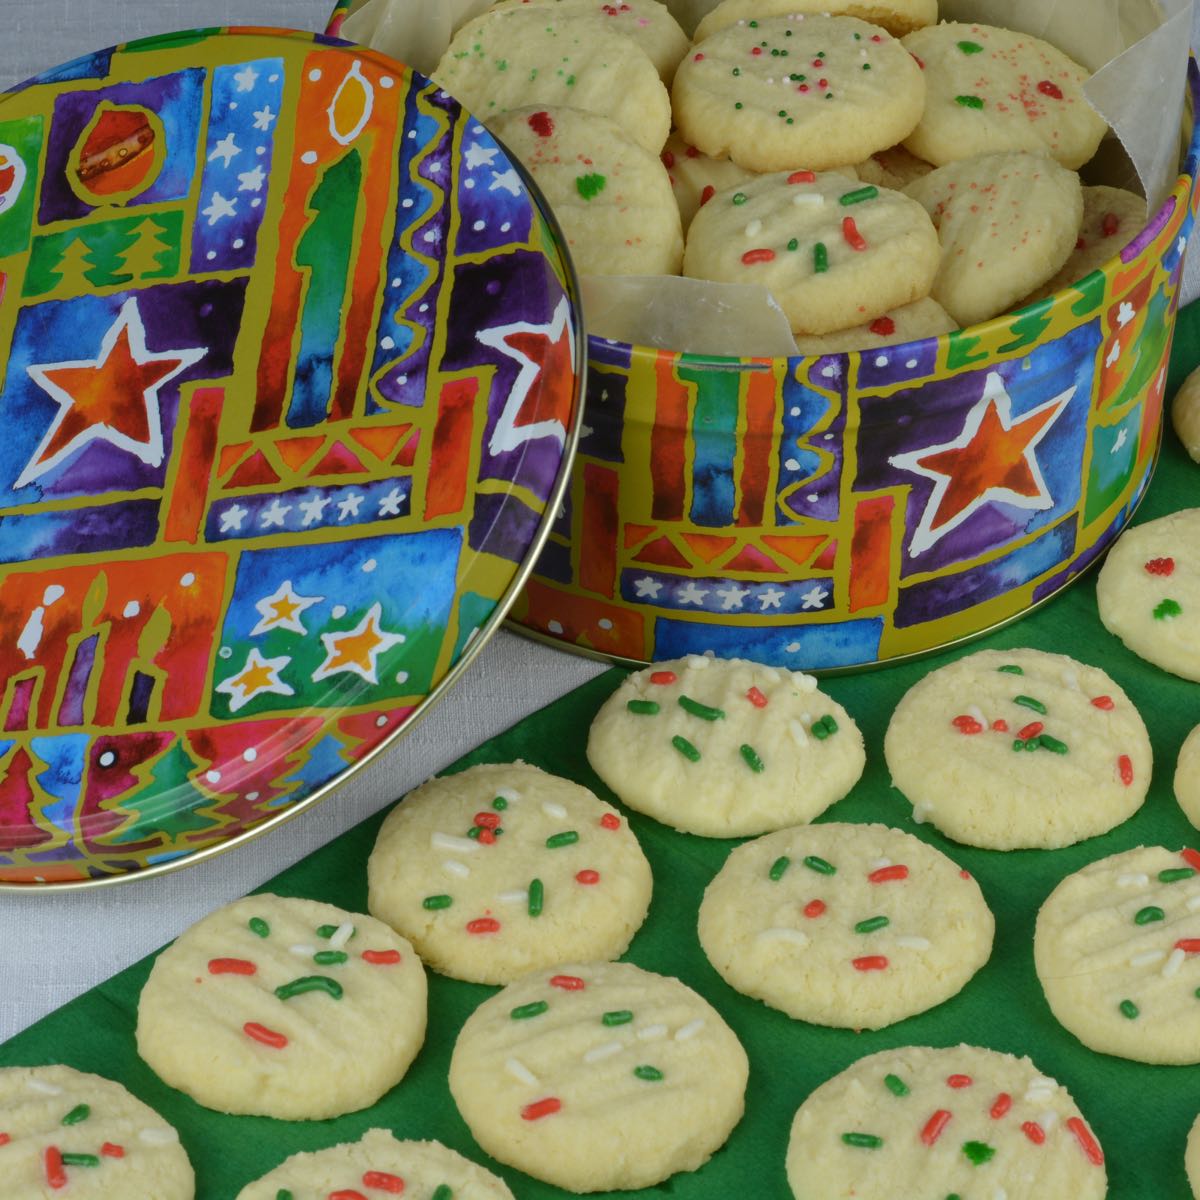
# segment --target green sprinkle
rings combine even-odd
[[[890,920],[885,916],[880,915],[860,922],[855,925],[855,932],[862,934],[870,933],[886,927],[890,924]]]
[[[955,1193],[947,1195],[946,1200],[961,1200],[960,1194]]]
[[[1139,1015],[1139,1010],[1136,1004],[1128,999],[1124,999],[1119,1005],[1119,1010],[1124,1017],[1131,1020],[1137,1019]]]
[[[884,1077],[884,1084],[893,1095],[902,1096],[909,1094],[909,1089],[902,1079],[892,1073]]]
[[[63,1166],[88,1167],[100,1167],[100,1156],[84,1153],[62,1153],[61,1158]]]
[[[1024,695],[1019,695],[1013,698],[1015,704],[1028,708],[1042,715],[1047,714],[1047,708],[1045,704],[1034,698]]]
[[[841,1139],[844,1144],[857,1148],[878,1149],[884,1145],[884,1139],[878,1136],[864,1133],[851,1132],[841,1134]]]
[[[787,249],[790,251],[797,251],[799,244],[799,240],[796,238],[791,238],[787,244]]]
[[[480,827],[474,826],[467,831],[467,836],[475,840],[478,840],[480,833]]]
[[[788,856],[781,856],[775,860],[768,872],[769,879],[774,882],[778,882],[789,868],[791,860]]]
[[[1023,669],[1019,666],[1015,665],[1006,665],[998,668],[998,671],[1002,673],[1007,673],[1017,675],[1023,675],[1024,673]]]
[[[436,910],[448,908],[453,904],[453,900],[451,896],[446,894],[428,895],[422,902],[424,908],[428,910]]]
[[[740,753],[743,759],[752,771],[756,773],[762,773],[765,769],[763,761],[754,748],[747,744],[743,744],[740,748]]]
[[[1058,754],[1067,754],[1069,751],[1067,744],[1049,735],[1043,734],[1037,738],[1037,742],[1042,748]]]
[[[574,844],[579,841],[579,834],[575,831],[567,831],[550,836],[545,843],[546,848],[555,849]]]
[[[961,41],[956,44],[964,55],[975,55],[983,52],[984,48],[982,45],[969,41]]]
[[[812,725],[810,732],[819,740],[824,740],[828,737],[837,733],[839,728],[835,720],[832,715],[826,715]]]
[[[499,72],[505,72],[508,68],[508,61],[503,59],[498,61],[496,65]]]
[[[976,1166],[982,1165],[994,1157],[996,1149],[985,1143],[977,1141],[968,1141],[962,1145],[962,1151],[971,1162]]]
[[[544,885],[540,879],[535,878],[530,882],[528,890],[528,913],[530,917],[536,917],[542,914],[544,902]]]
[[[1157,877],[1160,882],[1168,884],[1184,880],[1193,876],[1196,872],[1191,868],[1184,867],[1180,868],[1167,869],[1159,872]]]
[[[613,1010],[602,1015],[602,1023],[606,1026],[618,1026],[630,1023],[634,1020],[634,1013],[630,1010]]]
[[[650,716],[657,715],[660,711],[660,706],[657,702],[646,700],[632,700],[627,703],[627,710],[636,715],[643,715]]]
[[[326,966],[331,965],[339,965],[348,961],[348,956],[345,952],[329,950],[330,951],[319,951],[313,955],[313,961],[318,965]]]
[[[430,1200],[453,1200],[453,1192],[449,1185],[441,1184],[433,1193]]]
[[[293,1193],[288,1189],[278,1189],[275,1200],[294,1200]]]
[[[308,992],[322,991],[335,1000],[340,1000],[343,995],[342,985],[330,977],[322,975],[300,977],[274,989],[276,997],[285,1001]]]
[[[863,63],[861,69],[864,71],[869,71],[873,68],[870,63]]]
[[[786,118],[787,114],[786,110],[778,110],[777,115],[781,118]]]
[[[1021,752],[1022,751],[1035,751],[1039,746],[1039,742],[1038,738],[1031,738],[1027,740],[1021,739],[1015,740],[1012,744],[1013,751]]]
[[[86,1104],[81,1103],[65,1114],[61,1120],[61,1124],[65,1126],[75,1125],[86,1120],[90,1115],[90,1107]]]
[[[701,757],[700,751],[689,741],[681,736],[678,735],[672,738],[672,744],[676,750],[693,763],[699,761]]]
[[[789,76],[789,80],[793,82],[806,82],[806,75],[794,73]]]
[[[957,102],[960,106],[977,110],[982,110],[985,106],[983,99],[977,96],[965,95],[960,95],[955,98]]]
[[[317,935],[323,939],[331,939],[340,927],[336,925],[329,924],[318,927],[316,931]],[[351,934],[352,937],[356,936],[356,928]]]
[[[877,188],[873,186],[866,186],[844,194],[840,198],[839,203],[843,206],[850,206],[877,198],[879,193]]]
[[[1134,918],[1135,924],[1139,925],[1143,925],[1163,920],[1165,917],[1164,911],[1160,908],[1155,906],[1147,906],[1138,911]]]
[[[736,206],[744,205],[747,201],[747,196],[741,192],[736,192],[732,198],[732,203]]]
[[[607,181],[605,175],[593,172],[577,177],[575,183],[578,194],[586,201],[591,201],[605,189]]]
[[[248,926],[251,932],[261,938],[267,938],[270,934],[270,926],[266,921],[258,917],[252,917],[248,922]]]
[[[538,1016],[549,1010],[549,1003],[543,1000],[529,1003],[513,1008],[510,1013],[511,1020],[524,1020]]]
[[[824,273],[828,271],[828,252],[826,246],[822,243],[817,242],[814,246],[814,273],[819,274]]]
[[[566,80],[566,84],[569,88],[575,86],[576,82],[576,76],[573,74],[567,76]]]
[[[738,101],[740,102],[735,102],[734,106],[736,110],[742,110],[743,106],[742,102]],[[735,204],[739,202],[735,200]],[[740,201],[743,203],[745,201]]]
[[[707,721],[715,721],[726,718],[726,713],[721,709],[705,705],[682,694],[678,699],[678,705],[690,714]]]
[[[818,873],[831,876],[835,874],[837,869],[832,864],[820,857],[809,855],[803,861],[804,865],[810,869]]]
[[[735,67],[732,70],[731,74],[736,77],[736,76],[740,76],[741,72],[740,68]]]
[[[751,28],[758,28],[758,20],[750,20],[747,25]]]
[[[657,1068],[650,1065],[639,1065],[633,1069],[633,1073],[636,1077],[645,1081],[661,1081],[663,1078],[663,1072]]]
[[[1178,617],[1183,611],[1179,603],[1172,599],[1165,599],[1153,610],[1153,615],[1156,620]]]
[[[497,796],[492,802],[492,808],[497,811],[505,811],[508,806],[508,801],[502,796]]]

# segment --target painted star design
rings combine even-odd
[[[241,148],[236,144],[234,132],[229,132],[214,148],[208,157],[208,161],[212,162],[220,159],[225,167],[228,167],[232,159],[241,153]]]
[[[649,576],[634,581],[637,598],[657,599],[663,586],[662,582],[655,580]]]
[[[1124,328],[1136,318],[1136,311],[1134,307],[1127,302],[1122,302],[1118,311],[1117,322],[1120,327]]]
[[[379,502],[379,516],[396,516],[401,515],[403,502],[406,496],[398,487],[393,487],[388,494],[381,498]]]
[[[303,597],[294,591],[290,580],[284,580],[273,594],[257,602],[255,606],[261,618],[250,633],[253,637],[274,630],[283,630],[305,635],[308,631],[300,619],[304,611],[323,600],[322,596]]]
[[[1011,413],[1011,399],[998,372],[988,374],[982,397],[968,415],[960,436],[949,442],[893,456],[889,460],[896,468],[932,479],[935,485],[910,542],[909,553],[914,557],[926,551],[989,502],[1003,502],[1034,511],[1052,508],[1054,501],[1046,485],[1034,451],[1067,406],[1076,390],[1075,385],[1015,420]]]
[[[682,604],[691,604],[702,605],[705,597],[710,589],[700,588],[693,580],[688,580],[678,591],[676,597],[677,601]]]
[[[785,593],[777,589],[772,588],[768,588],[757,597],[763,612],[770,608],[780,608],[782,600],[785,598]]]
[[[520,322],[483,330],[475,334],[478,340],[517,362],[520,370],[491,434],[488,450],[493,455],[509,452],[528,442],[551,436],[563,446],[566,439],[566,424],[573,407],[575,341],[566,297],[560,302],[547,326]]]
[[[270,505],[260,513],[260,523],[263,528],[284,528],[286,517],[292,506],[281,504],[278,497],[274,497]]]
[[[306,527],[322,520],[324,508],[332,501],[327,497],[315,496],[305,500],[301,501],[298,506],[303,514],[302,525]]]
[[[248,510],[234,503],[221,513],[221,532],[226,533],[241,530],[243,522],[249,514]]]
[[[1105,365],[1110,368],[1118,361],[1121,355],[1122,349],[1121,345],[1119,341],[1115,341],[1105,359]]]
[[[819,609],[823,607],[825,600],[829,597],[829,592],[818,585],[802,595],[802,608],[806,610],[811,609]]]
[[[254,111],[253,118],[253,127],[257,130],[265,132],[269,131],[276,118],[277,114],[273,113],[268,103],[260,110]]]
[[[361,494],[353,493],[338,502],[339,520],[343,520],[351,516],[357,517],[364,497]]]
[[[1126,428],[1121,428],[1118,433],[1110,452],[1113,455],[1117,454],[1124,446],[1128,439],[1128,432]]]
[[[265,172],[260,164],[256,164],[252,170],[238,174],[239,192],[251,191],[256,193],[261,191],[266,179]]]
[[[228,200],[219,193],[215,191],[208,206],[200,212],[207,217],[210,228],[223,218],[236,216],[236,197]]]
[[[233,76],[239,92],[248,92],[253,90],[259,78],[259,74],[251,64],[245,64],[241,70]]]
[[[289,696],[294,695],[294,689],[280,678],[280,673],[292,662],[288,656],[271,659],[264,659],[256,648],[251,648],[245,665],[241,671],[217,684],[214,690],[229,696],[230,711],[235,713],[258,696],[266,694]]]
[[[732,583],[726,587],[717,590],[716,594],[722,601],[722,606],[725,611],[742,608],[746,597],[750,595],[750,589],[739,587]]]
[[[381,604],[376,602],[354,630],[336,633],[322,633],[321,638],[326,650],[326,659],[313,674],[312,679],[318,681],[337,674],[350,672],[373,684],[378,683],[377,670],[379,657],[393,647],[405,642],[405,635],[385,632],[380,626]]]
[[[491,184],[489,186],[489,191],[494,191],[502,188],[514,196],[520,195],[522,191],[521,181],[515,169],[511,168],[502,173],[493,171]]]
[[[475,142],[466,148],[465,157],[465,164],[468,169],[473,169],[483,166],[491,166],[498,152],[498,147],[484,147],[479,142]]]
[[[97,358],[27,366],[29,377],[61,406],[47,432],[13,485],[21,487],[63,463],[68,457],[93,441],[104,441],[153,467],[160,466],[165,456],[159,398],[160,389],[207,354],[205,347],[191,347],[152,352],[146,347],[145,332],[136,297],[128,299],[103,337]]]

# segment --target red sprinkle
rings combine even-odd
[[[1120,755],[1117,761],[1117,765],[1122,783],[1126,786],[1132,785],[1134,778],[1134,770],[1131,760],[1128,755]]]
[[[1000,732],[1008,732],[1009,728],[1007,721],[1001,718],[992,723],[992,730]]]
[[[586,869],[578,872],[575,877],[577,882],[584,885],[592,885],[598,883],[600,879],[599,872],[591,869]]]
[[[814,183],[816,180],[816,176],[812,171],[804,170],[798,170],[789,175],[786,182],[789,184]]]
[[[685,148],[685,153],[687,157],[694,158],[699,156],[700,152],[695,146],[687,145]]]
[[[1104,236],[1109,237],[1115,236],[1119,232],[1120,224],[1120,220],[1116,214],[1110,212],[1105,215],[1102,224],[1102,232]]]
[[[1017,736],[1022,740],[1027,741],[1041,734],[1044,730],[1044,723],[1038,722],[1032,722],[1019,730]]]
[[[814,899],[807,904],[803,910],[805,917],[812,919],[822,916],[826,910],[826,905],[821,899]]]
[[[1041,1125],[1034,1121],[1027,1121],[1021,1125],[1021,1129],[1025,1136],[1033,1143],[1037,1145],[1042,1145],[1045,1140],[1045,1132]]]
[[[1073,1117],[1066,1122],[1066,1126],[1076,1138],[1086,1157],[1095,1165],[1104,1165],[1104,1156],[1102,1150],[1086,1125],[1080,1117]]]
[[[243,1027],[244,1033],[251,1038],[273,1048],[282,1049],[288,1045],[288,1040],[286,1036],[255,1022],[248,1022]]]
[[[1097,708],[1106,711],[1112,711],[1115,706],[1114,702],[1110,696],[1102,695],[1092,699],[1090,703]]]
[[[664,149],[661,154],[661,160],[666,168],[669,170],[674,167],[676,159],[672,151]]]
[[[362,1181],[364,1186],[398,1195],[404,1192],[405,1186],[404,1179],[394,1174],[377,1171],[369,1171],[364,1174]]]
[[[1159,557],[1146,562],[1145,566],[1145,570],[1150,574],[1159,576],[1168,577],[1173,574],[1175,567],[1174,559],[1169,557]]]
[[[550,137],[554,131],[553,121],[549,113],[545,111],[539,111],[528,118],[527,122],[531,129],[539,136],[545,138]]]
[[[812,62],[812,66],[815,68],[820,68],[824,66],[824,60],[820,58],[815,58]]]
[[[769,701],[757,687],[751,687],[745,697],[756,707],[760,709],[767,707]]]
[[[890,336],[894,334],[896,328],[894,320],[891,317],[883,316],[872,322],[869,326],[870,331],[875,334],[881,336]]]
[[[872,883],[880,883],[908,879],[909,871],[906,865],[897,864],[878,869],[868,875],[868,881]]]
[[[948,1086],[954,1089],[962,1089],[973,1085],[973,1080],[970,1076],[961,1074],[955,1074],[948,1077],[946,1081]]]
[[[872,36],[870,40],[874,43],[882,43],[883,39],[882,36],[877,34]]]
[[[1190,848],[1186,848],[1180,851],[1180,855],[1188,864],[1198,871],[1200,871],[1200,851]]]
[[[842,224],[843,235],[846,242],[856,251],[860,252],[868,249],[868,244],[858,230],[855,220],[851,217],[844,217]]]
[[[952,1118],[952,1114],[946,1110],[938,1110],[930,1117],[922,1131],[920,1137],[921,1141],[928,1146],[934,1145]]]
[[[762,52],[761,47],[754,47],[751,51],[752,56],[761,56]]]
[[[774,261],[776,256],[774,251],[768,248],[755,248],[744,253],[741,260],[745,266]]]
[[[970,880],[971,876],[970,872],[965,869],[961,869],[959,873],[961,878]]]
[[[1189,954],[1200,953],[1200,938],[1192,938],[1188,939],[1180,939],[1175,944],[1175,948],[1183,951]]]
[[[499,921],[494,918],[486,917],[472,920],[466,924],[466,932],[473,934],[485,934],[498,932],[501,927]]]
[[[705,57],[703,53],[696,53],[693,57],[693,62],[698,62],[703,61]]]
[[[521,1116],[524,1120],[531,1121],[537,1120],[560,1111],[562,1107],[562,1101],[555,1097],[548,1097],[541,1100],[528,1104],[521,1109]]]
[[[911,57],[912,56],[921,70],[925,70],[925,62],[918,56],[912,53]]]
[[[367,963],[373,965],[398,965],[402,960],[401,952],[393,949],[381,951],[367,950],[362,952],[361,957]]]
[[[889,964],[888,959],[883,956],[866,956],[852,960],[852,964],[855,969],[864,972],[876,970],[883,970],[887,968]]]
[[[620,818],[611,813],[606,813],[600,819],[600,825],[604,828],[611,830],[616,830],[620,828]]]
[[[715,193],[715,187],[712,185],[706,185],[701,192],[700,201],[701,206],[705,205],[712,198]]]
[[[476,814],[473,819],[473,823],[478,827],[492,829],[499,827],[501,820],[501,815],[497,812],[493,812],[484,811]]]
[[[677,676],[674,672],[668,671],[658,671],[650,674],[650,683],[657,685],[668,685],[677,682]]]
[[[973,735],[981,733],[984,727],[977,719],[968,715],[961,715],[953,718],[952,725],[965,735]]]
[[[496,835],[494,830],[489,828],[484,827],[479,829],[477,839],[481,844],[490,845],[495,843],[496,839]]]
[[[11,1140],[11,1136],[6,1133],[0,1133],[0,1146],[7,1144]]]
[[[344,1189],[330,1193],[327,1200],[368,1200],[362,1193],[352,1189]]]
[[[68,1181],[63,1165],[61,1153],[58,1148],[51,1146],[44,1151],[44,1168],[47,1182],[52,1189],[59,1189],[65,1187]]]
[[[581,978],[573,976],[561,975],[556,975],[549,980],[550,986],[556,987],[568,991],[581,990],[585,988],[585,981]]]
[[[1012,1100],[1010,1095],[1006,1093],[1000,1093],[997,1097],[990,1111],[990,1116],[994,1119],[1000,1119],[1004,1117],[1010,1109],[1012,1104]]]
[[[232,958],[217,958],[209,961],[208,966],[209,973],[213,975],[234,974],[248,976],[256,974],[257,968],[255,964],[247,960]]]
[[[124,1157],[125,1152],[122,1145],[106,1142],[101,1147],[100,1153],[104,1156],[115,1158],[120,1158]]]
[[[1063,100],[1063,94],[1060,88],[1052,82],[1048,80],[1038,82],[1037,89],[1041,94],[1054,99],[1059,100]]]

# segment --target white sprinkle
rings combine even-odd
[[[329,940],[330,948],[339,951],[343,949],[355,932],[353,924],[347,922],[340,924]]]
[[[700,655],[690,655],[687,660],[687,667],[694,670],[699,670],[707,668],[711,661],[708,657]]]
[[[800,947],[806,947],[810,941],[809,936],[799,930],[782,928],[773,928],[760,932],[757,936],[756,941],[784,941]]]
[[[643,1041],[648,1041],[657,1040],[667,1035],[668,1029],[665,1024],[653,1024],[640,1029],[637,1033],[638,1040]]]
[[[172,1128],[145,1128],[139,1131],[138,1137],[144,1143],[152,1145],[166,1145],[178,1142],[178,1133]]]
[[[508,1073],[519,1081],[530,1086],[537,1086],[539,1082],[538,1078],[522,1063],[517,1058],[509,1058],[505,1064],[505,1069]]]
[[[470,868],[465,864],[453,859],[447,859],[442,862],[442,867],[445,872],[463,878],[470,876]]]
[[[1038,1118],[1038,1122],[1046,1133],[1050,1133],[1058,1121],[1058,1114],[1052,1110],[1043,1114]]]
[[[430,842],[432,848],[442,850],[467,853],[477,852],[480,848],[479,843],[469,838],[457,837],[437,832],[431,835]]]
[[[928,939],[918,936],[906,936],[897,937],[895,940],[896,945],[903,948],[910,948],[916,950],[926,950],[930,948],[931,943]]]
[[[621,1052],[624,1047],[621,1042],[613,1041],[593,1048],[584,1054],[583,1059],[585,1063],[594,1063],[610,1057]]]
[[[804,207],[804,206],[816,208],[824,206],[824,198],[819,192],[809,192],[797,191],[793,196],[792,205]]]
[[[778,682],[780,678],[779,673],[772,668],[761,668],[761,677],[766,681],[772,683]]]
[[[30,1090],[44,1094],[53,1096],[60,1095],[63,1089],[59,1086],[44,1080],[37,1078],[30,1078],[27,1082],[27,1086]]]
[[[755,238],[762,231],[763,225],[761,220],[755,219],[747,224],[744,231],[747,238]]]
[[[1169,978],[1177,974],[1186,956],[1186,952],[1182,949],[1176,947],[1172,952],[1163,966],[1161,973],[1162,977]]]
[[[932,810],[931,807],[925,804],[919,804],[913,807],[912,820],[917,824],[922,824],[926,822],[929,814]]]
[[[789,723],[789,730],[793,738],[797,745],[802,747],[806,745],[809,739],[807,732],[801,722],[793,719]]]
[[[1130,966],[1135,967],[1143,967],[1156,963],[1164,957],[1165,952],[1158,950],[1144,952],[1134,956],[1130,960]]]
[[[1118,887],[1145,886],[1149,882],[1147,874],[1141,873],[1128,873],[1118,876],[1116,882]]]
[[[547,801],[542,803],[542,811],[551,818],[560,820],[567,817],[567,811],[565,807],[557,803]]]
[[[1057,1085],[1054,1080],[1040,1076],[1034,1078],[1029,1084],[1024,1097],[1026,1102],[1042,1105],[1049,1103],[1053,1098]]]
[[[525,903],[528,899],[528,892],[524,889],[519,889],[500,893],[497,898],[501,903]]]
[[[502,798],[510,803],[519,801],[521,798],[521,794],[515,790],[510,788],[499,788],[496,793],[497,797]]]
[[[971,705],[966,708],[966,713],[982,725],[987,726],[989,723],[983,711],[977,705]]]
[[[315,947],[309,944],[296,944],[289,947],[290,953],[301,958],[312,958],[317,952]]]
[[[703,1018],[697,1018],[682,1026],[675,1034],[673,1039],[677,1042],[681,1042],[689,1040],[701,1031],[704,1027],[706,1022]]]
[[[892,865],[891,859],[885,857],[874,859],[869,865],[869,870],[872,872],[885,868]]]
[[[1073,670],[1069,669],[1063,672],[1062,681],[1067,688],[1077,691],[1079,690],[1079,679],[1077,673]]]
[[[1190,897],[1186,902],[1186,907],[1190,912],[1194,912],[1200,909],[1200,894],[1197,894]]]

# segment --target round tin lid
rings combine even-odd
[[[504,617],[555,517],[580,429],[585,349],[573,276],[554,224],[500,146],[447,93],[382,56],[319,36],[268,29],[186,32],[109,49],[42,75],[0,98],[0,337],[8,348],[0,395],[0,886],[66,885],[143,876],[215,853],[306,807],[393,738],[451,682]]]

